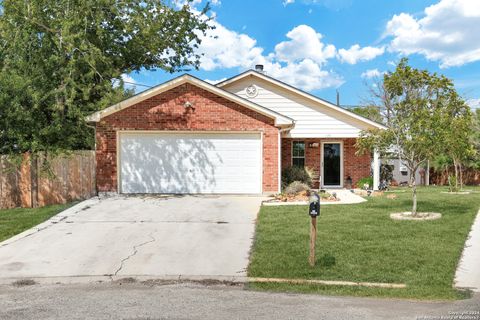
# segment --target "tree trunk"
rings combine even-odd
[[[458,189],[458,163],[456,159],[454,159],[454,163],[455,175],[455,190],[453,191],[458,191],[459,187]]]
[[[463,190],[463,178],[462,165],[460,161],[459,163],[459,170],[460,186],[460,190]]]
[[[416,178],[415,171],[412,172],[410,176],[411,181],[412,193],[412,203],[413,201],[412,208],[412,216],[416,216],[417,214],[417,197],[416,182]]]

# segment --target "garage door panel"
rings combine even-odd
[[[256,133],[240,134],[231,133],[227,134],[184,133],[180,134],[172,133],[121,133],[120,138],[120,176],[121,192],[126,193],[261,193],[261,135]]]

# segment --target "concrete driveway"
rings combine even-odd
[[[46,222],[0,244],[0,281],[7,282],[15,278],[43,279],[58,280],[62,277],[71,282],[95,279],[133,276],[138,277],[153,277],[174,278],[180,276],[206,278],[222,278],[245,277],[254,230],[254,223],[263,198],[240,196],[195,196],[173,197],[146,196],[142,197],[115,196],[110,198],[87,200],[63,212]]]

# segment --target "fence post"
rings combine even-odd
[[[31,207],[34,208],[38,207],[38,160],[37,155],[32,154],[30,158],[30,177],[31,189],[30,187],[31,193]]]

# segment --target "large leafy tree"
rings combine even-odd
[[[444,129],[440,145],[440,155],[442,155],[453,163],[454,169],[454,183],[450,187],[456,191],[461,187],[463,187],[462,170],[463,165],[470,159],[475,156],[474,135],[474,124],[472,114],[470,108],[463,99],[458,96],[455,91],[449,95],[449,99],[446,105],[446,111],[444,115],[442,123],[439,123],[439,126]]]
[[[374,105],[369,105],[365,106],[357,106],[349,110],[359,115],[371,120],[379,123],[383,123],[384,122],[384,118],[381,111],[380,112],[380,108]]]
[[[430,73],[426,70],[421,70],[408,66],[408,59],[402,59],[397,66],[395,71],[384,75],[382,87],[384,94],[382,98],[384,111],[388,116],[386,121],[388,129],[384,130],[378,129],[363,131],[357,143],[360,153],[376,147],[382,154],[387,155],[394,153],[408,168],[411,173],[410,182],[412,189],[412,214],[417,215],[417,195],[415,181],[417,169],[445,149],[443,139],[453,133],[454,128],[448,125],[457,118],[461,119],[464,109],[451,80],[443,76]]]
[[[84,121],[84,116],[122,99],[132,93],[124,89],[122,74],[143,70],[160,69],[170,72],[178,71],[192,66],[199,67],[199,57],[195,51],[210,26],[206,13],[208,6],[200,12],[191,9],[187,3],[182,6],[160,0],[10,0],[0,1],[0,154],[14,154],[43,151],[52,152],[93,147],[93,131]]]

